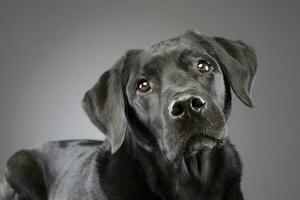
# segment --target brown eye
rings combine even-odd
[[[205,60],[199,60],[197,64],[197,70],[202,73],[205,73],[210,71],[212,67],[209,61]]]
[[[144,79],[138,82],[138,91],[143,93],[147,92],[151,89],[151,85],[150,84],[147,80]]]

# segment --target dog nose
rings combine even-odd
[[[182,96],[173,101],[172,100],[171,106],[169,110],[172,117],[178,117],[184,115],[185,112],[189,112],[187,111],[190,110],[193,112],[198,112],[202,110],[206,103],[204,99],[202,97],[198,96],[192,96],[188,95],[190,96]]]

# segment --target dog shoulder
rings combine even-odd
[[[110,146],[107,141],[89,140],[84,140],[78,139],[80,140],[72,140],[52,141],[45,144],[40,147],[38,151],[40,155],[47,164],[52,166],[56,168],[61,168],[62,165],[67,167],[67,166],[71,167],[71,166],[75,167],[87,162],[87,160],[91,160],[106,152],[110,152]]]
[[[23,149],[13,154],[8,160],[6,165],[5,180],[14,191],[14,193],[26,199],[47,199],[49,194],[48,193],[49,186],[63,176],[69,175],[67,181],[78,183],[86,180],[79,179],[73,180],[75,178],[81,173],[94,173],[93,169],[97,166],[95,160],[98,154],[102,154],[104,152],[109,152],[109,145],[102,141],[88,140],[65,140],[63,141],[54,141],[46,143],[35,149]],[[90,164],[94,162],[95,164],[94,165]]]

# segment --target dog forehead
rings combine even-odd
[[[189,36],[187,36],[186,34],[175,38],[172,38],[167,40],[161,41],[152,45],[149,47],[144,49],[144,52],[149,54],[153,56],[158,55],[167,54],[176,51],[190,50],[196,50],[204,53],[206,51],[202,45],[196,42],[195,41],[194,39]]]
[[[138,61],[139,59],[139,65],[137,71],[144,70],[149,71],[148,69],[154,68],[160,66],[161,64],[164,66],[171,63],[176,62],[176,61],[181,54],[181,53],[189,51],[192,52],[196,52],[199,54],[208,54],[206,50],[201,44],[195,43],[195,41],[183,35],[183,36],[178,37],[167,40],[161,41],[148,47],[143,49],[139,56]]]
[[[176,63],[181,53],[186,52],[194,52],[201,55],[209,55],[208,51],[205,49],[205,45],[202,45],[196,37],[192,34],[185,33],[183,35],[156,43],[148,47],[141,49],[139,53],[135,55],[136,56],[130,59],[134,60],[130,68],[131,75],[135,76],[139,74],[155,74],[160,73],[169,66],[172,66],[172,64]]]

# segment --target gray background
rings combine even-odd
[[[232,116],[229,125],[231,137],[240,152],[244,165],[242,188],[246,199],[266,200],[299,199],[300,166],[299,149],[300,142],[299,121],[299,69],[298,60],[300,51],[299,42],[300,29],[299,25],[299,5],[294,1],[282,1],[282,2],[255,0],[245,2],[241,1],[120,1],[28,1],[0,1],[0,136],[0,173],[3,172],[5,160],[16,150],[37,145],[52,140],[83,138],[92,138],[99,139],[104,138],[89,121],[81,108],[80,103],[83,93],[92,86],[103,71],[108,68],[128,49],[148,46],[154,43],[183,33],[188,29],[197,29],[206,34],[211,34],[233,39],[241,39],[255,47],[257,51],[259,68],[254,88],[253,95],[256,105],[256,109],[248,109],[235,98]]]

